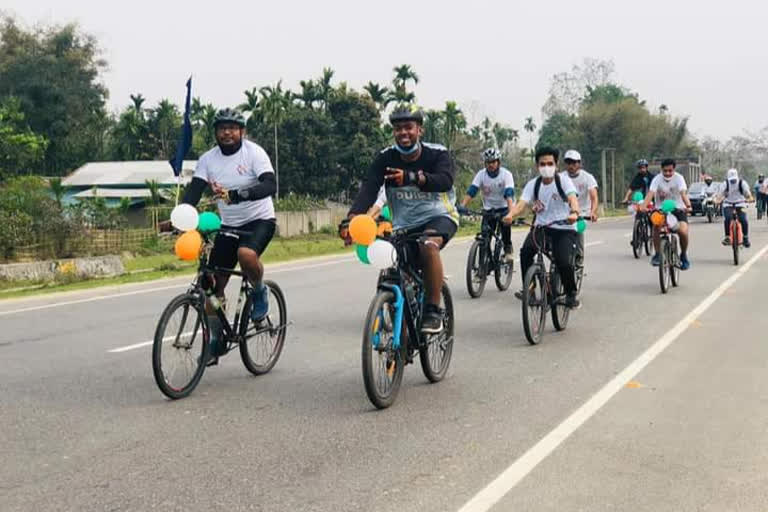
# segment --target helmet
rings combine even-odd
[[[214,127],[221,123],[231,123],[239,125],[241,127],[245,127],[246,124],[244,116],[237,110],[228,108],[223,109],[218,111],[214,119]]]
[[[581,156],[579,152],[575,150],[569,150],[565,153],[564,160],[582,161],[581,160]]]
[[[649,164],[647,160],[645,159],[641,159],[636,162],[636,166],[639,167],[644,166],[648,167]]]
[[[733,168],[727,171],[726,178],[728,180],[737,180],[739,176],[738,177],[738,173],[737,169]]]
[[[494,148],[487,148],[483,153],[483,157],[485,162],[489,162],[499,160],[501,159],[501,153],[498,149]]]
[[[422,110],[417,106],[413,104],[399,104],[393,110],[389,117],[390,124],[393,124],[397,122],[410,121],[414,121],[420,124],[423,124],[423,119],[424,115]]]

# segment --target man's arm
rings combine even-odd
[[[349,211],[349,215],[366,213],[376,201],[380,189],[384,183],[384,177],[382,159],[381,155],[370,165],[366,179],[361,188],[358,195]]]
[[[681,197],[685,205],[688,210],[692,210],[692,208],[690,200],[688,196],[688,192],[687,189],[681,191]]]
[[[455,170],[452,159],[447,151],[439,151],[434,167],[431,172],[423,172],[424,183],[419,185],[420,189],[426,192],[445,192],[450,191],[454,184]]]
[[[589,191],[590,200],[591,208],[591,219],[594,223],[598,218],[598,208],[599,204],[598,199],[598,193],[597,188],[590,188]]]
[[[510,224],[513,222],[514,218],[522,214],[526,209],[528,203],[525,200],[521,199],[511,205],[508,214],[501,220],[506,224]]]
[[[227,191],[230,203],[236,204],[245,201],[256,201],[276,194],[276,178],[274,173],[263,173],[258,178],[259,183],[252,187],[244,189],[232,190]]]
[[[181,202],[196,207],[201,199],[203,193],[208,186],[208,182],[202,178],[195,176],[186,188],[184,196]]]

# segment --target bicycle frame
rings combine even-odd
[[[729,232],[731,239],[731,243],[741,245],[743,244],[743,227],[739,218],[739,214],[744,210],[740,207],[734,205],[732,206],[726,206],[725,209],[731,211],[732,217],[729,226]]]

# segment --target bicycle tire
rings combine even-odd
[[[642,245],[644,237],[642,231],[643,227],[641,221],[635,221],[633,231],[631,244],[634,258],[638,260],[641,254]]]
[[[647,220],[643,222],[644,232],[644,237],[643,237],[646,256],[651,256],[651,242],[652,238],[650,225]]]
[[[538,344],[541,340],[546,321],[546,306],[548,298],[547,296],[545,270],[538,264],[533,264],[526,272],[523,289],[522,312],[524,332],[529,344],[534,345]]]
[[[241,316],[239,332],[241,339],[239,346],[242,361],[247,370],[254,375],[258,376],[269,372],[275,366],[283,350],[288,322],[287,317],[287,306],[283,292],[275,282],[266,279],[263,284],[269,288],[270,301],[273,297],[277,307],[277,312],[271,305],[267,317],[256,326],[250,316],[252,301],[249,293]],[[258,352],[258,348],[253,351],[249,341],[257,336],[261,338],[263,334],[275,339],[267,356],[263,363],[255,361],[252,352]],[[254,330],[249,337],[249,330],[251,326]],[[277,321],[273,320],[275,312],[278,316]]]
[[[372,404],[379,409],[389,408],[394,402],[398,394],[403,378],[407,340],[405,326],[401,332],[401,342],[400,349],[396,351],[391,349],[383,351],[374,348],[375,337],[377,333],[381,337],[380,328],[390,327],[390,333],[393,322],[392,318],[385,320],[383,314],[393,315],[395,298],[393,292],[380,290],[374,297],[369,307],[364,326],[361,356],[363,381],[366,393]],[[382,391],[379,387],[375,373],[376,367],[374,360],[377,355],[380,363],[382,354],[386,354],[384,364],[385,374],[390,378],[390,362],[392,370],[388,390]],[[385,304],[391,304],[390,309],[385,313],[382,309]],[[378,316],[381,309],[383,316]]]
[[[735,220],[732,220],[730,225],[731,241],[733,256],[733,262],[736,267],[739,263],[739,227]]]
[[[454,314],[452,296],[447,283],[443,283],[441,291],[443,301],[444,317],[444,327],[442,332],[438,334],[425,336],[423,340],[424,346],[419,349],[419,356],[421,365],[424,375],[432,384],[443,380],[448,370],[451,361],[455,330],[454,325]],[[437,362],[433,356],[434,352],[439,352],[441,357],[438,365]]]
[[[563,284],[558,272],[556,271],[551,273],[552,304],[551,311],[551,315],[554,327],[556,331],[562,331],[566,329],[569,318],[570,308],[566,307],[562,301],[558,302],[558,298],[564,296],[565,293]]]
[[[209,333],[205,317],[204,307],[199,298],[189,293],[185,293],[173,298],[166,307],[161,315],[156,328],[153,341],[152,360],[153,374],[157,385],[163,394],[174,400],[186,397],[193,391],[200,381],[207,365],[201,363],[207,360],[209,352]],[[176,367],[170,368],[171,376],[166,375],[165,370],[167,365],[163,364],[163,349],[168,346],[178,351],[175,355],[194,365],[188,379],[182,380],[183,385],[172,384],[170,380],[176,374]],[[169,323],[178,309],[186,307],[186,312],[182,314],[182,324],[176,329],[177,333],[170,335],[165,335]],[[184,332],[190,308],[195,311],[197,317],[194,324],[191,337]],[[184,345],[176,346],[182,339],[190,339]],[[196,343],[198,330],[200,330],[200,342]],[[196,351],[199,347],[199,354],[192,349],[194,344]],[[173,340],[171,344],[167,343]]]
[[[475,240],[470,248],[468,255],[466,269],[466,284],[469,295],[473,298],[478,298],[482,295],[486,282],[485,265],[482,259],[482,254],[481,247],[485,244],[481,241]],[[472,286],[477,279],[477,287]]]
[[[680,259],[678,249],[678,238],[673,236],[670,241],[669,248],[670,256],[669,260],[670,262],[669,266],[670,278],[672,286],[675,287],[679,286],[680,280]]]
[[[506,255],[503,251],[501,244],[497,244],[494,251],[494,258],[495,262],[494,267],[494,278],[497,289],[502,292],[508,290],[512,280],[514,272],[514,262],[505,262]]]
[[[666,294],[669,288],[669,271],[667,267],[668,263],[668,239],[661,238],[659,250],[659,282],[662,294]]]

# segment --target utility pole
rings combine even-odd
[[[615,203],[614,199],[615,195],[615,148],[602,148],[601,153],[601,167],[602,181],[600,185],[602,193],[602,203],[604,207],[609,204],[607,195],[608,191],[606,152],[611,152],[611,197],[610,204],[612,208],[615,208]]]

